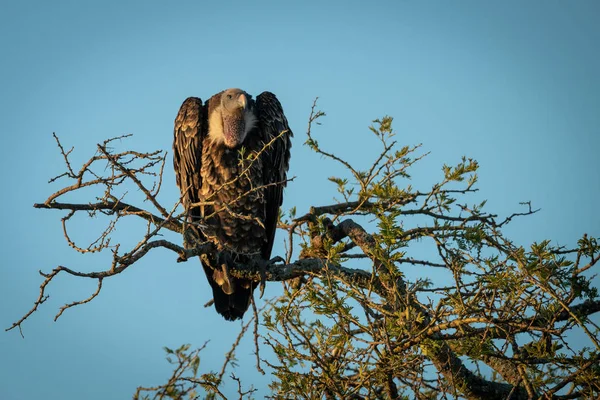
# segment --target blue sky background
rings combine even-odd
[[[335,191],[325,178],[338,170],[302,145],[312,99],[320,95],[320,107],[329,114],[314,134],[322,146],[339,151],[346,158],[366,166],[376,151],[367,128],[371,120],[387,114],[394,117],[399,140],[406,144],[420,144],[432,154],[413,169],[413,186],[427,190],[441,175],[441,164],[457,162],[463,154],[481,162],[479,192],[473,199],[489,199],[487,210],[503,215],[522,210],[517,203],[529,200],[543,211],[513,224],[507,231],[520,244],[552,237],[558,244],[573,245],[584,232],[600,237],[600,216],[597,207],[600,190],[600,111],[599,2],[581,0],[574,2],[549,1],[511,2],[233,2],[68,2],[3,2],[0,9],[0,112],[3,230],[0,244],[4,258],[0,270],[0,324],[5,329],[31,307],[41,282],[38,270],[50,271],[56,264],[87,271],[106,269],[106,259],[76,255],[65,243],[60,225],[61,212],[36,210],[31,204],[43,201],[61,185],[47,185],[49,178],[62,172],[62,161],[51,135],[55,131],[67,147],[75,146],[74,163],[86,160],[104,138],[134,133],[122,148],[171,150],[173,120],[182,101],[191,94],[205,99],[224,88],[239,87],[255,95],[267,89],[279,97],[295,135],[290,175],[298,176],[286,191],[284,207],[305,212],[309,205],[330,203]],[[120,276],[105,281],[101,296],[91,303],[66,312],[55,324],[52,319],[62,304],[87,297],[95,290],[95,283],[62,276],[49,288],[50,299],[24,325],[25,340],[15,331],[0,334],[0,398],[11,400],[42,398],[81,399],[129,398],[137,386],[164,383],[170,370],[161,347],[210,342],[201,363],[201,370],[220,370],[223,355],[237,334],[237,324],[224,322],[212,309],[201,308],[211,295],[198,262],[176,264],[173,254],[160,249]],[[267,380],[256,373],[249,341],[240,349],[237,375],[267,394]],[[169,207],[179,198],[169,160],[161,201]],[[85,235],[101,225],[79,218],[72,229]],[[129,224],[117,233],[129,241],[141,226]],[[281,235],[273,254],[283,253]],[[280,286],[271,284],[268,293],[276,294]]]

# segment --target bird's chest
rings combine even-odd
[[[252,147],[243,151],[211,145],[204,148],[208,151],[203,152],[201,172],[202,180],[202,189],[199,197],[206,205],[202,207],[205,224],[204,234],[211,240],[219,245],[240,253],[252,253],[259,252],[266,239],[266,235],[264,227],[265,213],[264,182],[261,157],[256,157]]]
[[[230,206],[235,207],[245,201],[255,201],[262,191],[263,182],[262,167],[262,159],[256,156],[254,151],[231,149],[216,146],[212,146],[203,153],[201,170],[202,182],[202,192],[200,197],[207,201],[216,201],[220,203],[233,202]]]

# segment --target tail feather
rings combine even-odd
[[[203,267],[213,292],[214,303],[216,311],[220,314],[227,320],[231,321],[241,319],[249,307],[251,299],[256,283],[250,280],[231,277],[226,289],[214,280],[214,270],[209,266],[202,262]]]

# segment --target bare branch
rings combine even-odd
[[[45,203],[35,203],[33,208],[46,209],[71,210],[76,211],[97,211],[104,210],[112,212],[122,212],[131,215],[135,215],[155,225],[160,225],[167,229],[177,233],[182,233],[182,225],[178,220],[174,219],[166,220],[147,211],[121,201],[119,202],[108,201],[99,203],[79,204],[53,202],[49,204]]]

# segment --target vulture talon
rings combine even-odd
[[[186,255],[184,251],[180,252],[176,261],[177,263],[186,262],[188,260]]]
[[[264,260],[260,259],[258,265],[259,263],[260,279],[260,294],[259,298],[262,299],[266,286],[266,276],[267,262]]]
[[[285,263],[285,261],[282,257],[278,256],[275,256],[269,261],[269,265],[274,265],[278,263]]]

